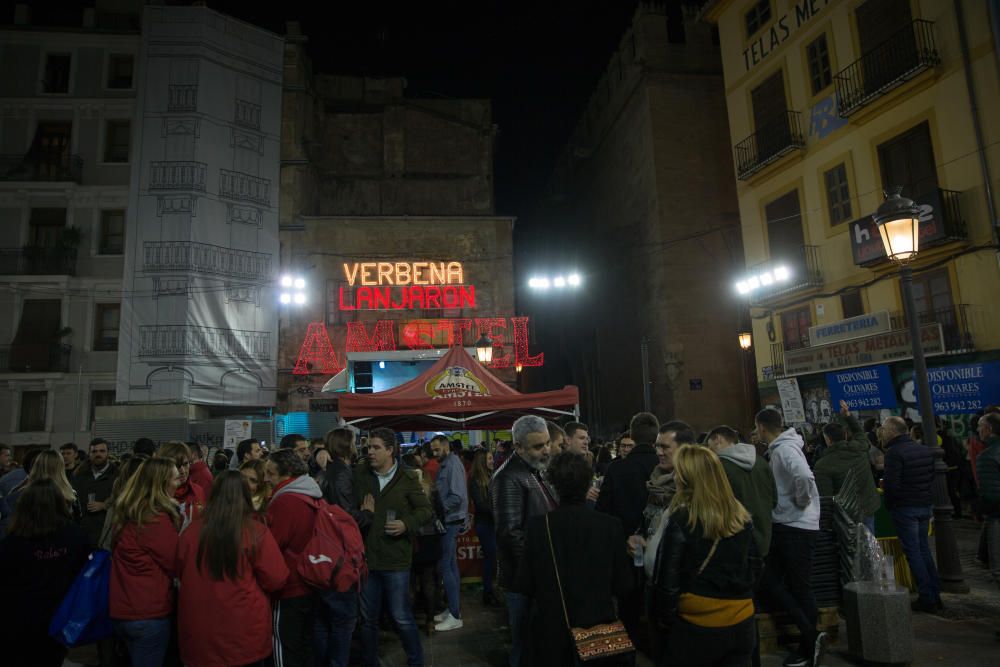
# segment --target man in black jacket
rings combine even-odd
[[[512,644],[509,660],[510,667],[519,667],[526,642],[524,635],[528,609],[528,598],[516,589],[517,574],[525,552],[525,527],[529,518],[547,513],[557,506],[555,494],[541,477],[549,462],[549,433],[545,420],[536,416],[527,415],[517,419],[512,428],[515,451],[497,471],[490,484],[490,495],[495,519],[498,548],[499,585],[507,590],[506,599]]]
[[[914,442],[909,435],[905,421],[898,417],[889,417],[882,426],[886,444],[884,479],[884,492],[886,507],[890,511],[900,542],[919,592],[919,599],[912,605],[915,611],[931,612],[942,609],[939,577],[930,549],[928,539],[928,526],[932,513],[932,487],[934,476],[935,458],[931,448]]]
[[[82,525],[93,545],[98,545],[107,513],[107,505],[117,473],[117,468],[109,459],[108,443],[103,438],[96,438],[89,444],[89,460],[78,467],[71,483],[84,510]]]

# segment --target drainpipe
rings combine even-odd
[[[1000,224],[994,202],[988,162],[986,156],[973,77],[971,68],[968,38],[966,30],[962,5],[962,0],[954,0],[954,7],[958,29],[963,64],[977,148],[984,185],[984,189],[989,216],[993,242],[996,247],[998,263],[1000,263]],[[996,0],[990,0],[989,6],[993,28],[993,33],[997,51],[995,55],[1000,58],[1000,32],[998,32],[998,23],[1000,23],[1000,2]]]
[[[994,54],[997,60],[998,67],[1000,67],[1000,0],[989,0],[989,9],[992,28],[992,32],[994,39]]]

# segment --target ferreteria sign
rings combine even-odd
[[[374,262],[344,263],[343,270],[347,285],[338,287],[338,302],[340,310],[395,310],[476,308],[474,286],[464,284],[464,273],[462,263],[453,261],[449,262],[416,261],[412,262]]]
[[[793,5],[793,10],[783,15],[771,23],[769,29],[760,31],[757,37],[743,53],[746,71],[756,66],[788,39],[794,31],[801,27],[829,4],[830,0],[802,0]]]
[[[880,311],[878,312],[849,318],[828,324],[813,326],[809,328],[809,338],[811,347],[829,344],[889,331],[890,327],[889,311]]]
[[[784,368],[786,376],[801,375],[852,367],[872,365],[912,358],[911,338],[908,331],[893,331],[834,344],[787,351],[784,354]],[[928,324],[920,329],[921,343],[926,357],[945,353],[941,324]]]

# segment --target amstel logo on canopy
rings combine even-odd
[[[469,369],[459,366],[447,368],[430,379],[425,386],[425,390],[428,396],[435,399],[481,396],[489,396],[489,391],[485,384],[472,374]]]

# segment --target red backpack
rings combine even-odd
[[[316,510],[312,536],[300,555],[297,570],[307,585],[320,590],[331,590],[340,592],[359,591],[368,574],[365,558],[364,542],[356,522],[351,515],[338,506],[317,499],[310,503]]]

